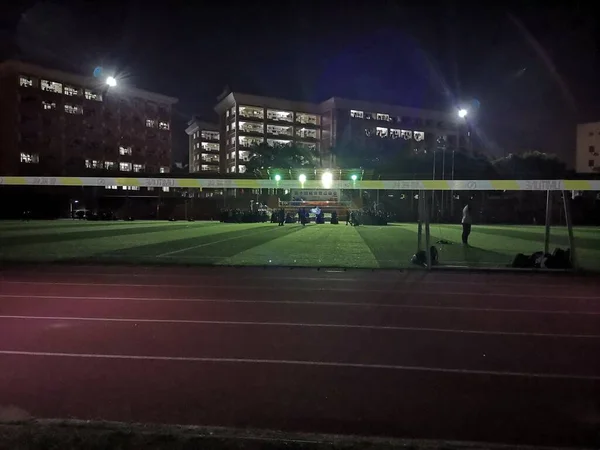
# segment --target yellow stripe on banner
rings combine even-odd
[[[423,180],[423,183],[424,189],[429,190],[449,190],[450,188],[449,184],[447,180]]]
[[[81,178],[77,177],[60,177],[59,179],[58,177],[59,183],[59,184],[67,186],[83,186],[84,184]]]
[[[135,178],[117,178],[115,181],[118,187],[119,186],[140,186],[140,182],[139,179]]]
[[[362,180],[364,181],[357,182],[357,186],[358,186],[362,189],[385,189],[385,185],[384,181],[376,180]]]
[[[239,180],[234,180],[235,184],[236,187],[241,188],[252,189],[256,189],[260,188],[260,185],[259,180],[253,179],[241,179]]]
[[[10,185],[27,185],[26,180],[26,178],[24,177],[6,176],[8,177],[2,177],[3,179],[3,184]]]
[[[494,190],[520,190],[520,187],[517,181],[518,180],[490,180],[490,184]]]
[[[178,179],[177,178],[176,183],[178,187],[189,188],[199,188],[200,184],[198,180],[196,179]]]
[[[590,190],[592,189],[591,184],[588,180],[564,180],[564,184],[565,190],[578,190],[585,191]]]

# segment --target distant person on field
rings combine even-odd
[[[462,241],[463,245],[468,245],[468,240],[471,230],[472,222],[471,209],[469,204],[467,203],[463,209],[463,215],[461,223],[462,223]]]

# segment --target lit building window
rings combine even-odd
[[[144,165],[140,164],[133,164],[133,171],[136,172],[143,172],[144,170]]]
[[[264,143],[264,138],[253,137],[247,136],[240,136],[239,139],[239,143],[241,147],[251,147],[259,145],[263,143]]]
[[[280,126],[272,125],[268,125],[267,128],[267,133],[273,135],[279,135],[292,136],[292,127]]]
[[[100,93],[96,93],[88,89],[85,89],[85,98],[88,100],[102,101],[102,96]]]
[[[170,172],[169,167],[161,166],[159,170],[160,173],[168,173]]]
[[[132,164],[129,162],[121,162],[120,161],[119,166],[120,171],[131,171],[132,169]]]
[[[264,119],[264,108],[259,107],[247,106],[240,106],[239,109],[239,115],[242,117],[260,119]]]
[[[21,75],[19,78],[19,85],[22,87],[33,87],[33,80],[32,78],[27,76]]]
[[[159,124],[159,129],[164,130],[168,130],[170,129],[170,125],[169,123],[164,121],[160,121]]]
[[[229,118],[230,114],[230,110],[227,110],[226,113],[226,117]]]
[[[313,129],[301,128],[296,128],[296,136],[304,138],[312,138],[317,139],[318,137],[318,130]]]
[[[72,114],[79,115],[83,114],[83,109],[80,105],[75,105],[65,104],[64,107],[66,113]]]
[[[249,151],[242,150],[240,151],[239,152],[239,159],[243,161],[249,161],[251,154]]]
[[[92,160],[86,159],[85,162],[85,167],[89,169],[98,169],[102,168],[102,162],[98,160]]]
[[[271,147],[291,146],[292,141],[288,140],[271,139],[267,139],[267,145]]]
[[[213,163],[215,164],[219,163],[219,157],[218,155],[210,154],[203,153],[201,156],[202,156],[202,161],[209,163]]]
[[[201,166],[201,170],[204,171],[216,171],[217,169],[215,166],[211,166],[204,164],[202,165]]]
[[[311,143],[299,142],[298,145],[300,148],[304,148],[311,151],[315,151],[318,150],[318,144],[314,143]]]
[[[116,163],[112,161],[105,161],[104,166],[106,170],[115,170],[116,168]]]
[[[318,117],[319,116],[310,114],[302,113],[297,113],[296,116],[296,122],[299,123],[304,124],[317,125],[318,123]]]
[[[401,131],[403,130],[397,129],[390,129],[390,137],[393,139],[397,139],[401,137]]]
[[[140,187],[138,186],[122,186],[122,190],[140,190]]]
[[[235,139],[236,139],[234,135],[233,137],[231,137],[230,141],[231,145],[234,145],[235,143]]]
[[[203,140],[209,140],[218,141],[220,138],[219,132],[215,131],[203,130],[201,132],[201,136]]]
[[[385,121],[390,121],[390,117],[389,114],[377,113],[376,115],[376,119],[378,120]]]
[[[231,111],[231,116],[235,116],[236,112],[236,108],[235,107],[236,106],[232,107],[230,111]]]
[[[41,79],[41,90],[44,91],[52,92],[62,94],[62,84],[60,83]]]
[[[227,124],[226,127],[226,131],[229,132],[230,128],[229,124]]]
[[[232,166],[230,169],[231,172],[234,173],[236,172],[236,166]]]
[[[20,162],[23,163],[39,163],[39,156],[38,154],[24,153],[20,153]]]
[[[219,144],[217,143],[206,142],[202,142],[202,148],[203,150],[214,151],[219,151]]]
[[[383,138],[388,136],[388,129],[386,128],[380,127],[376,127],[376,135],[379,137]]]
[[[131,155],[132,153],[132,149],[131,147],[127,147],[119,146],[119,154],[122,155]]]
[[[350,117],[355,118],[360,118],[360,119],[364,118],[364,112],[362,111],[354,110],[350,110]]]
[[[156,126],[156,121],[151,119],[146,119],[146,127],[153,128],[157,127]]]
[[[112,190],[117,190],[118,188],[118,186],[114,185],[109,185],[105,186],[105,189]]]
[[[246,133],[250,133],[263,134],[264,132],[264,126],[262,123],[246,122],[239,122],[239,128],[240,132]]]
[[[403,139],[408,140],[412,138],[412,131],[408,130],[401,130],[401,135]]]
[[[414,130],[413,135],[415,141],[423,141],[425,137],[425,133],[421,131],[415,131]]]
[[[69,86],[64,86],[64,92],[63,90],[64,95],[69,96],[76,96],[80,95],[80,90],[76,88]]]
[[[238,165],[238,173],[245,173],[246,171],[246,166],[244,165]]]
[[[168,187],[162,187],[163,192],[169,192],[170,188]]]
[[[269,109],[268,111],[267,109],[267,119],[273,121],[293,122],[293,113],[288,111],[274,110]]]
[[[235,121],[231,123],[231,129],[232,131],[237,129],[236,128],[237,123]]]
[[[50,102],[42,101],[42,105],[44,110],[52,110],[56,109],[56,103],[54,102]]]

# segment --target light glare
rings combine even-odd
[[[117,82],[115,78],[111,76],[108,76],[106,80],[106,84],[111,87],[115,87],[117,84]]]
[[[275,178],[275,181],[279,182],[281,180],[281,176],[278,174],[276,174],[274,178]]]
[[[307,179],[305,174],[300,174],[298,179],[300,183],[304,184],[306,182],[306,178]]]
[[[464,109],[459,109],[458,114],[458,115],[460,118],[464,118],[468,115],[468,111],[467,110],[463,108]]]
[[[354,174],[351,176],[352,181],[356,181],[358,177],[356,176],[358,175]]]
[[[331,172],[324,172],[322,175],[321,179],[324,187],[326,188],[330,188],[332,184],[333,178],[333,176]]]

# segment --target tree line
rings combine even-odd
[[[348,144],[331,149],[330,154],[322,155],[316,150],[297,146],[270,146],[264,143],[249,148],[251,156],[246,164],[246,172],[257,177],[267,177],[269,169],[308,169],[328,166],[331,158],[335,167],[346,169],[363,169],[369,171],[372,177],[383,179],[566,179],[570,174],[563,162],[555,156],[536,151],[529,151],[517,154],[512,154],[499,158],[492,158],[479,151],[439,149],[429,150],[384,142],[380,145],[366,147],[359,144]],[[323,161],[324,156],[328,161]]]

